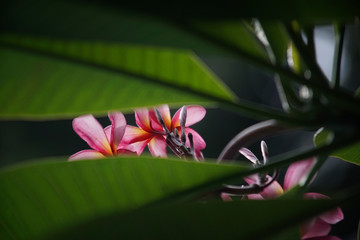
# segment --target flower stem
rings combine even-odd
[[[333,70],[332,75],[331,84],[333,88],[338,89],[340,85],[340,78],[341,62],[343,47],[345,29],[345,25],[335,24],[334,23],[335,41],[335,46],[333,62]]]

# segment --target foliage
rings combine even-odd
[[[240,148],[285,130],[302,129],[314,131],[321,129],[314,137],[316,148],[298,150],[271,158],[269,164],[256,168],[235,164],[218,164],[208,159],[204,162],[196,162],[180,159],[160,159],[147,156],[113,158],[67,162],[67,157],[37,160],[30,164],[22,163],[0,169],[0,235],[2,239],[57,239],[86,237],[94,239],[105,238],[151,238],[162,239],[207,238],[266,239],[270,236],[276,239],[300,239],[298,224],[339,205],[351,208],[360,197],[358,192],[345,191],[334,194],[338,199],[326,201],[311,201],[297,198],[304,188],[297,188],[279,200],[221,202],[219,197],[224,184],[236,184],[249,174],[266,172],[312,156],[324,159],[330,155],[359,166],[360,119],[358,91],[345,89],[340,82],[345,24],[352,24],[360,6],[357,1],[294,1],[290,6],[288,1],[242,1],[242,6],[228,6],[221,11],[215,6],[172,6],[166,7],[156,2],[141,4],[137,2],[126,3],[71,1],[17,1],[5,1],[0,30],[0,120],[45,120],[68,119],[87,113],[103,116],[114,110],[130,113],[135,108],[169,104],[173,107],[188,104],[199,104],[216,107],[259,119],[273,119],[267,124],[260,124],[243,131],[230,142],[217,161],[222,161],[221,156],[235,156]],[[283,110],[241,99],[207,67],[197,54],[204,54],[242,59],[273,75]],[[314,38],[314,27],[323,23],[334,24],[336,37],[332,79],[327,79],[316,61]],[[307,184],[326,161],[319,161],[306,181]],[[299,89],[307,90],[308,95],[299,94]],[[358,189],[358,183],[354,183],[351,189]]]

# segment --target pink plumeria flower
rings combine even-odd
[[[156,157],[167,157],[165,136],[166,134],[163,128],[159,122],[154,111],[146,108],[143,108],[135,110],[135,117],[138,127],[132,126],[127,126],[123,141],[128,144],[130,149],[136,152],[140,155],[143,151],[146,145],[147,145],[151,154]],[[189,147],[190,142],[188,138],[190,132],[193,136],[193,140],[195,153],[198,158],[202,158],[201,150],[203,150],[206,146],[205,142],[197,132],[188,127],[202,120],[206,113],[206,109],[200,106],[192,105],[194,106],[187,106],[187,114],[185,126],[185,132],[187,139],[185,144]],[[175,132],[175,128],[181,135],[180,116],[181,109],[179,109],[171,120],[170,110],[168,105],[162,105],[157,107],[156,107],[162,118],[167,129],[171,132]]]
[[[107,114],[112,124],[104,129],[99,122],[95,119],[93,115],[85,115],[75,118],[72,123],[74,131],[93,149],[83,150],[78,152],[69,157],[69,161],[84,159],[92,159],[103,158],[107,156],[112,156],[117,155],[123,153],[129,153],[124,144],[120,144],[125,132],[126,126],[126,121],[124,115],[120,112],[114,112]]]
[[[284,179],[284,183],[283,187],[276,181],[274,181],[259,194],[251,194],[247,195],[249,199],[257,200],[264,199],[269,199],[278,197],[296,185],[304,185],[308,175],[316,162],[316,157],[311,158],[293,163],[289,166]],[[334,236],[327,236],[331,229],[331,224],[335,224],[344,218],[342,210],[339,208],[335,209],[324,213],[312,219],[301,224],[301,239],[304,240],[341,240]],[[259,164],[260,162],[256,156],[248,149],[243,148],[239,152],[243,155],[255,165]],[[327,196],[317,193],[305,193],[304,198],[309,199],[328,199]],[[259,175],[251,175],[243,179],[250,185],[253,184],[259,184]],[[268,154],[267,151],[266,143],[262,140],[262,153],[265,163]],[[224,201],[232,201],[231,197],[226,193],[222,193],[221,196]],[[270,176],[266,176],[269,182],[272,180]]]

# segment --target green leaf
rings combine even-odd
[[[358,16],[358,10],[360,6],[359,2],[355,0],[329,0],[307,1],[295,0],[291,1],[283,0],[274,0],[270,1],[258,0],[256,1],[245,1],[233,2],[229,4],[224,3],[220,5],[215,3],[209,3],[205,6],[200,2],[191,2],[191,6],[178,4],[174,3],[165,5],[160,1],[156,1],[148,2],[144,4],[140,4],[136,1],[126,2],[126,4],[121,2],[118,6],[123,6],[144,12],[148,12],[170,18],[183,19],[183,18],[218,19],[236,19],[243,18],[247,19],[256,18],[270,20],[280,20],[288,22],[296,19],[305,22],[317,22],[321,24],[332,22],[335,19],[348,20],[353,19]]]
[[[145,44],[153,46],[160,46],[191,49],[201,53],[223,54],[227,52],[223,49],[203,39],[196,37],[189,33],[177,27],[168,19],[163,19],[147,14],[143,14],[127,9],[122,6],[117,7],[110,4],[105,1],[100,3],[86,1],[54,0],[50,2],[45,0],[5,0],[2,17],[1,31],[21,34],[35,34],[39,36],[45,36],[59,39],[82,39],[105,42],[117,42],[135,44]]]
[[[282,239],[286,240],[291,239],[300,239],[299,224],[306,219],[334,207],[337,201],[291,200],[275,200],[253,201],[244,200],[240,201],[227,203],[215,202],[171,205],[152,208],[145,208],[125,213],[114,213],[99,219],[92,220],[66,230],[58,235],[51,235],[48,239],[79,239],[80,237],[88,239],[204,239]],[[279,236],[273,237],[279,233],[284,234]],[[289,232],[289,227],[293,227]]]
[[[356,89],[358,90],[355,91],[355,96],[356,98],[360,98],[360,87]]]
[[[283,65],[287,60],[287,50],[290,42],[286,32],[286,30],[282,23],[274,21],[262,21],[261,24],[262,28],[271,47],[273,53],[276,59],[276,61],[279,65]]]
[[[243,172],[248,168],[243,166],[221,165],[210,163],[200,163],[180,160],[160,159],[149,157],[127,157],[125,158],[117,158],[96,160],[67,162],[62,158],[55,159],[28,165],[22,165],[5,169],[0,172],[0,217],[1,221],[0,232],[1,239],[38,239],[54,231],[58,231],[90,219],[114,213],[122,212],[137,208],[184,190],[190,189],[215,180]]]
[[[101,42],[94,42],[54,39],[13,35],[0,35],[0,41],[5,44],[11,45],[11,48],[0,48],[0,75],[3,86],[0,91],[0,102],[2,106],[0,113],[0,118],[34,118],[38,119],[75,116],[82,113],[105,113],[111,110],[119,110],[128,111],[133,108],[167,103],[172,104],[197,103],[211,103],[217,100],[233,101],[234,95],[191,51],[138,45],[108,44]]]
[[[196,31],[206,34],[204,37],[213,39],[215,42],[219,41],[223,44],[235,49],[239,50],[242,54],[247,55],[263,60],[267,60],[267,54],[265,49],[261,42],[260,42],[252,28],[244,21],[237,21],[194,21],[189,23],[189,27]]]
[[[353,144],[348,147],[343,148],[339,150],[332,152],[331,155],[332,156],[336,157],[351,163],[355,164],[360,165],[360,142],[356,142],[358,143]],[[314,136],[314,142],[317,147],[325,145],[332,141],[333,137],[333,132],[327,129],[322,128],[318,130]]]

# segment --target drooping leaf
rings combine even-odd
[[[7,48],[0,48],[1,54],[0,74],[3,85],[1,92],[0,102],[4,107],[0,111],[0,117],[5,118],[49,118],[74,116],[85,112],[98,113],[105,113],[110,110],[119,110],[128,111],[132,108],[167,103],[181,103],[192,102],[205,103],[213,102],[216,98],[231,101],[235,97],[206,66],[190,51],[144,46],[117,44],[108,44],[101,42],[71,41],[13,35],[1,35],[0,41],[17,49]]]
[[[129,211],[174,194],[221,178],[243,172],[248,168],[241,166],[221,165],[210,163],[200,163],[189,161],[165,159],[159,159],[148,157],[128,157],[119,158],[71,162],[65,162],[63,158],[26,165],[22,165],[5,169],[0,172],[0,217],[1,221],[0,230],[1,239],[38,239],[51,233],[78,224],[83,221],[117,212]]]
[[[204,38],[211,38],[215,42],[219,41],[221,45],[227,45],[229,49],[234,49],[238,51],[242,54],[259,59],[263,60],[267,60],[267,54],[264,47],[257,37],[255,33],[248,24],[244,21],[237,21],[194,21],[189,23],[188,25],[193,31],[197,31],[201,34],[205,34]]]
[[[348,162],[355,164],[360,165],[360,143],[358,142],[354,144],[353,144],[348,147],[343,148],[339,150],[335,151],[331,153],[331,156],[337,157]],[[330,142],[333,138],[333,132],[327,129],[322,128],[318,130],[314,136],[314,142],[317,147],[322,146]]]
[[[223,49],[203,39],[194,36],[181,29],[174,26],[171,21],[147,14],[143,14],[126,8],[122,6],[115,6],[104,1],[100,2],[90,1],[54,0],[50,2],[45,0],[5,0],[3,6],[2,10],[1,32],[4,33],[8,32],[12,33],[45,36],[58,39],[70,39],[87,40],[105,42],[116,42],[132,44],[144,44],[154,46],[170,47],[192,49],[202,53],[209,53],[222,54],[227,53]]]
[[[355,0],[347,0],[343,1],[335,0],[302,1],[298,0],[293,1],[279,0],[266,1],[260,0],[255,1],[243,0],[245,1],[234,2],[227,4],[208,3],[205,7],[203,3],[191,2],[191,8],[187,5],[176,4],[176,3],[164,5],[159,1],[154,1],[150,3],[143,4],[139,4],[135,1],[128,2],[117,5],[144,12],[151,12],[154,14],[177,19],[190,18],[211,19],[233,19],[246,18],[244,19],[258,18],[268,20],[275,20],[290,21],[296,19],[305,22],[320,22],[318,23],[330,22],[335,19],[350,20],[358,16],[359,2]]]
[[[285,29],[282,23],[275,21],[262,21],[261,24],[263,30],[270,45],[277,62],[280,65],[287,61],[287,50],[290,42]]]
[[[300,239],[300,233],[299,224],[308,218],[329,209],[334,208],[336,201],[292,200],[276,200],[248,201],[244,200],[235,202],[225,203],[216,202],[183,204],[140,209],[125,213],[116,213],[84,223],[66,230],[58,235],[53,235],[48,239],[76,239],[80,238],[93,239],[105,238],[110,239],[218,239],[279,239],[283,240],[294,239]],[[289,232],[289,227],[293,227]],[[277,233],[281,234],[274,237]]]

